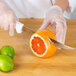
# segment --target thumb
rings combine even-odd
[[[42,25],[38,30],[39,32],[39,30],[43,30],[47,28],[50,23],[50,21],[44,21]]]

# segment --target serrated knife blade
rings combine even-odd
[[[55,45],[56,46],[63,49],[68,50],[75,50],[76,48],[73,48],[69,46],[63,44],[51,38],[46,36],[49,40],[50,41],[51,40]]]

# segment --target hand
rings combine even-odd
[[[10,36],[13,36],[14,35],[14,31],[16,23],[16,17],[14,13],[3,0],[0,0],[0,27],[5,30],[9,30]]]
[[[65,41],[66,31],[67,28],[65,19],[64,19],[62,11],[60,7],[56,6],[53,6],[47,11],[45,19],[42,25],[39,30],[47,29],[45,28],[48,27],[50,25],[55,27],[56,29],[56,35],[57,41],[61,42],[63,45]]]

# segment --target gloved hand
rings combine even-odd
[[[63,16],[62,9],[58,6],[51,6],[53,7],[49,8],[46,14],[45,20],[44,21],[42,25],[39,30],[47,29],[45,28],[49,25],[50,25],[55,27],[56,29],[56,36],[57,40],[63,44],[64,44],[65,40],[66,33],[67,25],[66,27],[66,22]]]
[[[9,30],[10,36],[13,36],[14,35],[14,31],[16,23],[16,17],[14,13],[8,6],[4,1],[5,0],[0,0],[0,27],[5,30]]]

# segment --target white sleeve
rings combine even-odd
[[[67,0],[69,1],[69,5],[71,8],[71,12],[73,12],[76,7],[76,0]]]
[[[76,7],[76,0],[68,0],[69,4],[69,5],[66,10],[65,10],[63,14],[66,19],[71,19],[71,14],[74,10]]]

